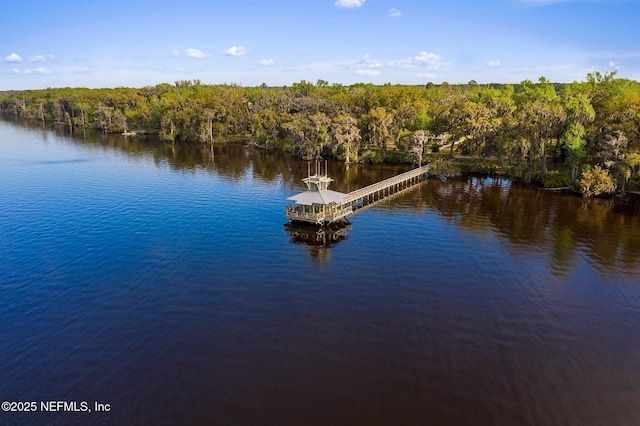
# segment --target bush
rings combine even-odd
[[[470,161],[459,161],[459,167],[460,171],[464,174],[479,174],[497,176],[505,176],[509,175],[509,171],[506,166],[496,161],[486,160],[472,160]]]
[[[629,180],[628,182],[627,180],[626,189],[629,191],[636,191],[640,190],[640,182],[639,182],[636,180]]]
[[[359,155],[359,162],[364,163],[370,163],[374,164],[381,163],[385,160],[382,154],[382,150],[377,149],[375,150],[367,150]]]
[[[539,179],[544,188],[556,188],[567,187],[571,185],[571,175],[568,173],[564,173],[558,170],[552,170],[547,173],[540,176]]]
[[[521,164],[517,164],[509,167],[508,170],[508,175],[512,178],[517,179],[525,183],[531,183],[534,178],[533,174],[530,168],[525,165]]]
[[[456,162],[445,160],[437,161],[439,160],[437,160],[424,162],[430,165],[429,174],[433,176],[453,176],[461,173],[460,164]]]
[[[581,177],[577,182],[579,191],[583,194],[584,197],[588,197],[611,193],[616,189],[615,183],[609,172],[596,165],[592,170],[590,167],[583,168]]]

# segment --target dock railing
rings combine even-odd
[[[322,223],[329,223],[336,222],[347,217],[353,213],[353,209],[350,204],[344,204],[344,203],[336,207],[332,208],[328,211],[316,212],[307,212],[301,211],[291,206],[285,207],[285,214],[288,219],[304,222],[321,224]]]
[[[343,204],[348,204],[356,202],[360,199],[394,187],[403,185],[409,183],[413,180],[420,178],[428,173],[429,169],[429,165],[425,165],[398,175],[348,193],[343,202]]]
[[[357,210],[361,209],[366,205],[370,205],[375,202],[380,201],[387,197],[400,192],[412,186],[420,181],[425,177],[429,170],[429,165],[425,165],[362,188],[353,191],[347,194],[339,204],[331,204],[323,207],[322,211],[304,211],[300,208],[294,205],[285,207],[285,214],[288,219],[296,221],[319,224],[323,224],[337,222],[353,214]]]

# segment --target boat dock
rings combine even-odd
[[[321,225],[333,223],[343,220],[354,214],[357,210],[409,188],[426,178],[429,170],[429,165],[423,166],[356,190],[346,194],[334,191],[328,190],[328,184],[334,180],[317,172],[319,164],[316,164],[316,174],[309,176],[303,180],[307,186],[308,191],[287,198],[293,202],[285,208],[285,215],[291,222],[301,222]]]
[[[343,202],[352,204],[354,208],[360,207],[382,199],[393,194],[410,187],[423,180],[429,172],[429,165],[426,165],[403,173],[354,191],[348,193]]]

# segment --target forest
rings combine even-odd
[[[585,81],[566,84],[553,83],[541,76],[537,82],[526,80],[518,84],[431,84],[418,86],[357,84],[346,86],[319,80],[315,83],[303,81],[282,87],[246,87],[230,84],[207,85],[195,80],[138,88],[89,89],[85,88],[61,88],[0,92],[0,113],[24,119],[58,123],[72,129],[80,127],[127,134],[158,133],[166,142],[213,143],[220,141],[241,140],[260,148],[286,150],[302,158],[333,158],[346,162],[395,162],[432,163],[434,173],[479,172],[505,176],[550,187],[572,188],[586,196],[638,190],[640,177],[640,82],[616,77],[616,73],[588,73]]]

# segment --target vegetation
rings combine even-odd
[[[601,167],[597,165],[593,168],[586,166],[579,183],[579,187],[580,191],[585,197],[589,197],[593,195],[599,195],[613,192],[616,188],[616,186],[611,176],[607,170],[601,168]]]
[[[87,127],[109,132],[152,131],[167,140],[207,143],[241,137],[263,147],[289,150],[302,158],[333,157],[346,163],[396,161],[424,163],[431,155],[468,158],[466,163],[439,164],[438,168],[449,172],[480,171],[503,174],[526,181],[537,181],[546,186],[573,185],[587,196],[610,192],[612,186],[588,184],[592,179],[601,180],[608,176],[615,188],[634,188],[640,177],[640,85],[637,81],[615,78],[615,72],[602,74],[597,72],[587,75],[586,81],[554,85],[542,76],[536,83],[527,80],[517,85],[448,84],[416,86],[356,84],[351,86],[331,85],[321,79],[315,84],[303,80],[288,87],[242,87],[235,85],[206,85],[198,81],[182,81],[137,89],[131,88],[101,89],[70,88],[0,92],[0,112],[28,119],[59,122],[70,128]]]

